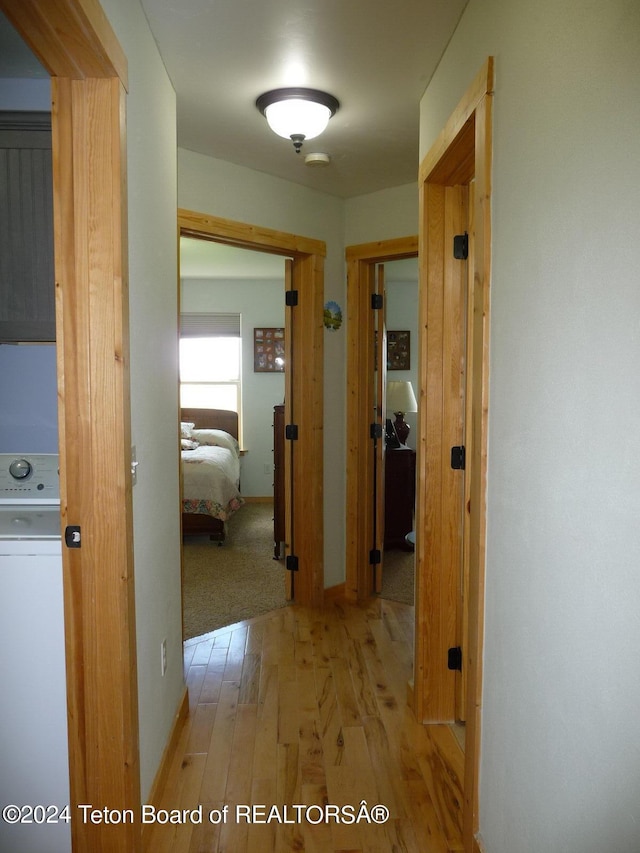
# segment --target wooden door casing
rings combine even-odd
[[[127,60],[99,3],[76,0],[16,2],[0,0],[0,7],[52,77],[52,133],[60,485],[62,526],[79,525],[82,531],[82,548],[63,551],[71,812],[81,803],[108,804],[112,809],[140,811],[136,645],[130,457],[125,96],[127,84]],[[140,826],[129,823],[114,826],[76,820],[72,822],[73,851],[105,850],[135,853],[141,849]]]
[[[386,445],[385,432],[386,410],[387,352],[385,271],[384,264],[376,266],[375,283],[375,293],[382,298],[382,306],[376,310],[374,355],[376,361],[374,370],[376,398],[374,420],[380,431],[380,437],[375,440],[375,460],[376,474],[374,510],[375,516],[375,534],[373,546],[378,562],[374,563],[373,580],[373,591],[378,594],[382,591],[383,574],[385,526],[385,465]]]
[[[349,463],[347,470],[346,527],[346,575],[345,592],[349,599],[366,601],[374,587],[373,568],[370,562],[374,505],[373,470],[370,432],[374,407],[373,376],[375,360],[374,334],[376,313],[371,309],[371,297],[375,287],[375,269],[377,264],[418,256],[418,235],[346,247],[347,274],[347,456]]]
[[[489,371],[489,330],[491,255],[491,195],[493,59],[489,57],[450,117],[420,166],[419,180],[420,202],[420,362],[423,367],[420,395],[428,398],[419,418],[417,528],[425,534],[417,537],[416,635],[412,704],[417,717],[426,722],[449,722],[455,719],[455,676],[447,667],[447,649],[459,639],[460,624],[467,624],[461,667],[466,671],[466,718],[463,840],[466,853],[478,850],[479,801],[478,794],[481,725],[486,521],[486,492]],[[464,427],[463,440],[468,442],[461,512],[459,486],[450,492],[449,460],[452,424],[460,418]],[[444,245],[444,233],[467,222],[470,248],[467,271],[456,269],[451,245]],[[458,329],[444,330],[443,306],[454,291],[467,297],[458,299]],[[466,586],[465,614],[462,623],[458,615],[460,582]],[[453,522],[460,532],[449,538],[442,525]],[[464,563],[461,574],[459,560],[450,562],[447,556],[461,553]],[[451,397],[443,407],[438,388]],[[453,377],[463,362],[466,375]],[[459,536],[468,537],[459,551]]]
[[[285,402],[285,420],[291,417],[291,404],[295,399],[295,420],[298,427],[298,439],[285,452],[285,459],[293,453],[293,478],[284,476],[291,485],[286,501],[292,501],[286,512],[289,523],[287,542],[294,540],[299,567],[293,583],[295,602],[306,605],[321,605],[324,598],[323,452],[323,303],[325,242],[313,239],[184,209],[178,209],[178,226],[180,235],[211,240],[233,246],[284,256],[291,259],[290,284],[299,292],[298,305],[286,308],[287,357],[292,367],[287,373],[287,392]],[[290,334],[293,324],[290,311],[295,311],[295,335]]]

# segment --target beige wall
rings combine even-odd
[[[640,6],[636,0],[612,0],[600,4],[562,0],[471,0],[422,102],[420,150],[423,156],[488,54],[495,55],[493,220],[487,579],[484,707],[480,791],[480,826],[487,853],[558,853],[562,851],[634,853],[640,849],[640,735],[634,721],[640,701],[637,650],[640,646],[640,534],[640,463],[628,440],[640,431],[640,290],[637,272],[637,247],[640,230],[640,162],[637,136],[640,125]]]
[[[345,200],[345,245],[351,245],[414,235],[418,233],[418,195],[417,182]]]
[[[127,100],[128,206],[130,303],[132,443],[136,446],[138,465],[137,485],[133,489],[135,579],[139,697],[141,786],[143,799],[148,795],[171,728],[183,686],[181,621],[177,409],[177,341],[176,138],[175,95],[139,4],[124,0],[103,0],[102,5],[128,57],[129,89]],[[167,674],[161,675],[160,646],[167,639]]]

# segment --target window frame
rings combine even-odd
[[[243,370],[242,361],[243,349],[241,316],[239,312],[222,314],[199,312],[190,312],[180,314],[179,355],[179,388],[180,408],[223,408],[219,406],[204,405],[202,401],[183,401],[182,387],[233,386],[236,390],[236,412],[238,416],[238,439],[241,443],[243,416],[243,401],[242,386]],[[189,339],[219,339],[221,338],[232,338],[237,341],[238,353],[238,371],[237,378],[228,380],[216,378],[209,379],[183,380],[181,373],[183,360],[182,349],[182,341]]]

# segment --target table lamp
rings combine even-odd
[[[387,410],[395,413],[396,419],[393,424],[398,439],[402,445],[405,445],[410,431],[410,427],[404,420],[404,414],[408,412],[417,412],[418,410],[416,398],[410,381],[407,380],[403,381],[391,381],[387,382],[386,396]]]

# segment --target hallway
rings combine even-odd
[[[463,752],[448,726],[418,726],[406,702],[412,657],[413,607],[376,598],[364,606],[338,601],[328,603],[322,611],[290,606],[185,643],[185,669],[191,715],[182,731],[158,807],[165,810],[202,808],[202,823],[196,815],[182,824],[149,825],[145,849],[159,853],[248,853],[274,851],[374,853],[446,853],[462,849],[459,827]],[[389,809],[389,819],[376,824],[370,811],[379,803]],[[338,809],[339,820],[327,808],[327,804]],[[315,807],[295,810],[295,804]]]

